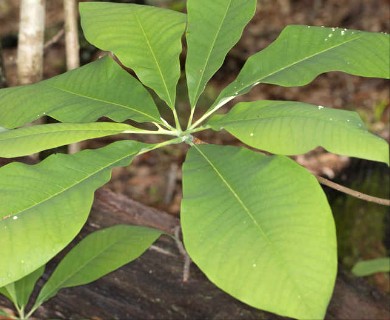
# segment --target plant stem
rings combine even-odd
[[[176,113],[176,109],[172,109],[172,110],[174,117],[176,128],[177,130],[181,132],[182,130],[178,116],[177,111]]]
[[[338,184],[320,176],[315,175],[315,176],[320,183],[336,190],[347,194],[357,198],[363,200],[370,202],[376,203],[381,205],[390,206],[390,200],[385,199],[371,196],[346,187]]]
[[[146,130],[126,130],[121,133],[132,134],[138,134],[157,135],[165,135],[176,136],[178,135],[176,129],[173,131],[167,130],[160,128],[162,129],[156,130],[158,131]]]
[[[179,137],[177,138],[165,141],[162,142],[147,148],[142,149],[138,154],[139,155],[143,154],[156,149],[169,145],[173,144],[177,144],[183,142],[184,137]]]
[[[194,114],[195,108],[191,108],[191,110],[189,118],[187,125],[187,130],[190,128],[192,123]]]
[[[192,129],[188,132],[193,133],[204,131],[210,129],[210,126],[206,125],[206,126],[199,127]]]
[[[214,107],[213,107],[210,109],[200,118],[193,124],[187,129],[191,129],[190,130],[197,127],[199,125],[210,116],[224,105],[228,102],[234,98],[234,95],[233,97],[229,97],[222,100]]]

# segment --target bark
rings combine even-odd
[[[65,35],[66,57],[67,69],[70,70],[80,67],[79,50],[78,27],[78,19],[77,0],[64,0],[64,6],[65,28]]]
[[[20,85],[34,83],[42,80],[43,60],[44,32],[45,18],[45,0],[21,0],[20,7],[20,21],[18,43],[17,61],[18,69],[18,80]]]
[[[89,285],[61,290],[57,296],[39,308],[35,316],[39,319],[55,318],[64,319],[181,319],[254,319],[281,320],[286,318],[258,310],[241,303],[215,287],[196,267],[192,264],[189,282],[182,283],[183,258],[171,237],[164,236],[140,258],[105,277]],[[119,223],[143,225],[161,229],[171,235],[178,224],[178,219],[168,214],[143,205],[123,196],[103,188],[96,192],[91,216],[82,233],[86,234],[100,228]],[[326,319],[360,319],[390,319],[389,299],[361,279],[355,278],[340,270],[337,279],[333,296],[327,312]],[[0,296],[0,305],[9,305]],[[48,266],[51,270],[55,262]],[[46,271],[46,278],[50,271]]]
[[[79,50],[78,27],[78,19],[77,0],[64,0],[65,33],[66,58],[67,70],[71,70],[80,67]],[[74,154],[81,150],[81,143],[74,143],[69,145],[68,150],[69,154]]]

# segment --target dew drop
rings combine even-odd
[[[334,118],[330,118],[328,119],[332,121],[333,119]]]
[[[331,34],[329,34],[328,37],[330,38],[334,35]]]
[[[344,34],[345,36],[345,31],[343,29],[341,32],[342,37]]]
[[[323,106],[319,105],[318,106],[319,111],[320,110],[324,108]]]
[[[13,220],[17,220],[18,218],[18,216],[13,216]]]
[[[253,137],[254,135],[254,133],[250,133],[250,136]]]
[[[256,263],[253,263],[252,267],[254,268],[258,265]]]
[[[336,32],[336,28],[332,28],[333,33],[335,30]]]

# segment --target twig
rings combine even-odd
[[[320,176],[315,175],[315,176],[320,183],[334,189],[352,196],[365,201],[376,203],[381,205],[390,206],[390,200],[385,199],[371,196],[346,187],[338,184]]]
[[[51,46],[58,42],[64,35],[65,31],[64,28],[62,28],[50,39],[44,44],[44,49],[45,51]]]
[[[176,185],[177,176],[178,170],[178,166],[176,163],[172,163],[168,172],[168,176],[166,186],[166,191],[164,197],[164,204],[168,205],[169,204],[171,203],[174,193]]]
[[[190,275],[190,270],[191,260],[183,245],[183,244],[180,239],[180,234],[181,228],[182,227],[178,226],[174,228],[174,235],[175,235],[174,239],[176,243],[176,245],[179,251],[183,256],[184,257],[183,276],[183,282],[188,282]]]
[[[154,245],[153,245],[148,248],[151,250],[153,250],[162,254],[170,256],[175,256],[174,254],[164,249]]]

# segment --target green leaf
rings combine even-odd
[[[371,160],[389,163],[389,147],[386,141],[371,133],[365,128],[364,124],[357,113],[343,110],[339,110],[297,102],[285,101],[256,101],[258,102],[238,103],[227,115],[217,115],[210,119],[208,124],[216,130],[225,129],[243,142],[253,147],[277,154],[292,155],[305,153],[318,146],[322,146],[329,151],[339,154]]]
[[[141,129],[125,124],[102,122],[97,123],[73,124],[61,123],[31,126],[2,132],[0,132],[0,157],[12,158],[32,154],[44,150],[84,140],[118,134],[126,131],[126,133],[136,133],[142,131]]]
[[[358,262],[352,269],[352,273],[357,276],[368,276],[376,273],[383,272],[390,272],[390,257],[386,258],[381,258]]]
[[[245,26],[253,16],[255,12],[257,1],[253,0],[189,0],[187,4],[188,23],[186,35],[187,47],[186,71],[190,102],[193,109],[194,108],[200,95],[203,91],[207,83],[213,75],[221,66],[227,53],[239,39]]]
[[[73,155],[56,154],[49,157],[37,165],[30,166],[19,163],[12,163],[0,168],[0,235],[0,287],[17,280],[30,273],[47,262],[68,244],[80,230],[86,220],[93,201],[94,191],[110,179],[111,169],[116,166],[127,166],[136,154],[147,145],[132,141],[119,141],[97,150],[85,150]]]
[[[109,57],[103,58],[82,67],[44,81],[31,85],[5,89],[0,90],[0,125],[9,128],[14,128],[25,124],[46,115],[50,116],[61,122],[92,122],[101,117],[105,116],[115,121],[121,122],[128,119],[140,122],[161,122],[157,107],[149,93],[140,82],[131,76]]]
[[[160,8],[130,4],[106,3],[90,2],[88,3],[80,3],[81,22],[85,37],[92,44],[105,51],[112,51],[124,65],[134,70],[140,80],[147,86],[153,89],[168,105],[172,110],[175,106],[176,87],[180,74],[180,65],[179,56],[182,49],[181,38],[185,30],[186,16],[182,13]]]
[[[323,319],[333,289],[337,266],[336,241],[335,228],[331,212],[324,193],[315,178],[304,169],[285,156],[266,156],[244,148],[209,145],[196,145],[189,150],[183,169],[183,197],[181,215],[184,243],[189,254],[194,261],[213,283],[234,297],[252,306],[285,316],[302,319]]]
[[[223,90],[211,109],[224,104],[238,95],[246,93],[254,86],[260,83],[274,84],[289,87],[306,85],[321,73],[332,71],[340,71],[355,75],[367,77],[390,78],[389,63],[390,40],[388,34],[365,32],[345,29],[301,26],[288,26],[282,32],[278,38],[268,47],[249,58],[235,81]]]
[[[0,293],[4,295],[11,300],[18,309],[24,308],[28,303],[31,295],[34,289],[34,287],[38,279],[43,275],[45,269],[44,265],[33,272],[29,274],[17,281],[11,283],[0,289]]]
[[[161,235],[160,231],[143,227],[118,225],[106,229],[95,232],[89,235],[70,251],[59,264],[49,279],[43,287],[36,301],[37,306],[54,296],[61,288],[72,287],[86,284],[96,280],[137,258]]]

